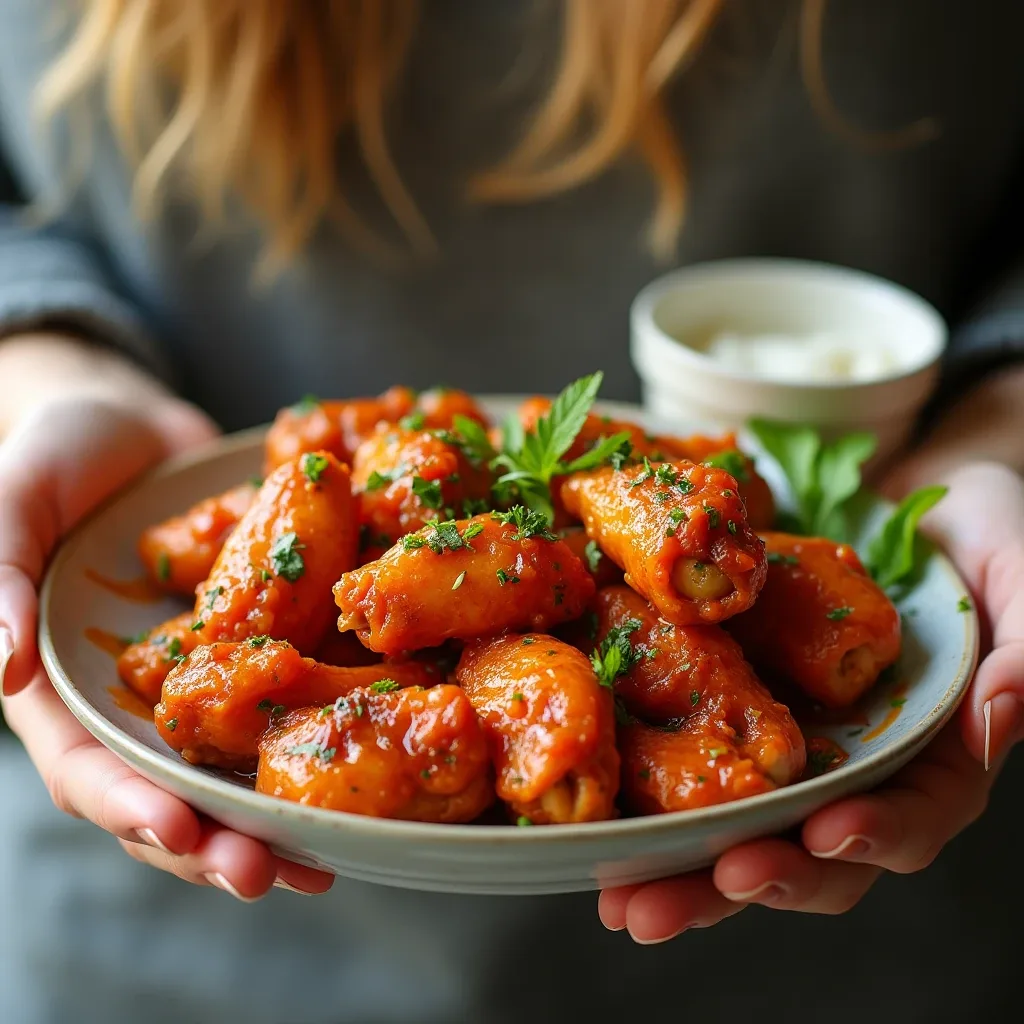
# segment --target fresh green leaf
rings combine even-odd
[[[156,567],[156,573],[158,581],[164,583],[169,581],[171,573],[171,565],[169,556],[166,552],[162,552],[158,555]]]
[[[587,542],[584,550],[584,554],[587,561],[588,567],[591,573],[596,573],[599,563],[604,556],[596,541],[592,539]]]
[[[503,524],[515,526],[517,530],[510,539],[515,540],[526,539],[537,536],[547,540],[557,540],[556,536],[548,529],[548,520],[543,514],[520,505],[516,505],[506,512],[493,511],[491,515],[492,519]]]
[[[601,439],[587,452],[568,463],[561,463],[558,471],[560,475],[598,468],[609,460],[622,454],[623,447],[628,445],[631,451],[630,432],[623,431],[609,437]]]
[[[736,479],[740,483],[746,482],[749,478],[746,460],[742,453],[736,450],[726,450],[714,454],[704,461],[705,466],[722,469]]]
[[[305,564],[300,551],[304,548],[294,531],[289,531],[278,538],[270,548],[269,553],[272,567],[276,575],[291,583],[295,582],[302,577],[305,571]]]
[[[817,467],[817,482],[820,499],[811,524],[811,533],[840,540],[845,539],[845,522],[840,517],[842,505],[859,490],[861,483],[860,467],[874,454],[878,442],[874,435],[866,433],[853,433],[837,439],[832,445],[822,446]]]
[[[399,425],[403,430],[412,431],[418,431],[423,429],[425,422],[425,415],[421,412],[415,412],[404,417],[399,420]]]
[[[750,422],[750,428],[765,449],[777,462],[788,480],[803,521],[809,531],[820,494],[816,478],[816,467],[821,448],[821,439],[812,427],[775,422],[763,419],[755,419]]]
[[[400,688],[398,683],[392,679],[382,679],[372,684],[369,688],[374,694],[385,694],[393,692]]]
[[[972,605],[970,600],[967,596],[962,596],[957,603],[957,610],[963,614],[972,610]]]
[[[496,575],[500,586],[504,586],[507,584],[517,584],[520,582],[520,578],[512,573],[501,568],[496,570]]]
[[[546,424],[546,455],[557,460],[570,448],[584,424],[603,381],[603,373],[599,371],[570,383],[555,399],[548,415],[537,422]]]
[[[317,409],[320,405],[320,401],[318,397],[311,394],[307,394],[291,407],[291,411],[299,415],[307,415]]]
[[[413,494],[417,496],[424,505],[433,509],[439,509],[443,503],[442,487],[439,481],[428,481],[417,475],[413,475],[411,486]]]
[[[301,469],[308,479],[313,483],[319,482],[324,472],[328,469],[329,461],[326,456],[321,455],[314,453],[306,453],[301,460]]]
[[[364,488],[368,492],[375,491],[384,487],[393,482],[392,475],[379,472],[375,470],[370,473]]]
[[[600,685],[612,689],[617,678],[629,672],[640,659],[641,655],[633,646],[629,638],[631,634],[641,628],[642,624],[638,619],[628,619],[620,625],[611,629],[591,655],[591,662]]]
[[[517,818],[516,825],[519,827],[525,827],[532,826],[533,824],[532,820],[526,816],[521,815]]]
[[[887,588],[904,580],[914,572],[917,529],[920,519],[944,497],[949,489],[943,486],[929,486],[917,490],[902,500],[889,518],[868,545],[866,561],[870,572],[880,587]]]

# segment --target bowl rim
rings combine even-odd
[[[634,298],[630,307],[631,350],[634,366],[646,386],[658,386],[658,377],[646,375],[641,368],[646,356],[642,349],[657,349],[658,358],[668,357],[687,371],[698,370],[725,383],[740,382],[782,392],[861,392],[906,381],[932,370],[941,359],[949,344],[949,326],[942,314],[922,296],[900,284],[862,270],[824,262],[778,257],[709,260],[676,268],[648,283]],[[791,280],[794,273],[815,277],[818,283],[838,284],[850,290],[868,287],[911,308],[929,324],[941,341],[926,357],[903,366],[896,372],[859,381],[804,381],[763,376],[753,372],[731,368],[670,335],[657,324],[655,312],[661,300],[679,288],[699,284],[705,279],[757,274],[770,278]]]
[[[897,762],[920,747],[948,722],[963,699],[978,662],[980,637],[976,608],[961,616],[965,632],[960,662],[944,693],[927,713],[899,739],[853,764],[770,792],[704,808],[602,821],[523,828],[508,825],[424,823],[371,817],[348,812],[309,807],[253,791],[186,762],[168,748],[166,754],[131,736],[103,715],[76,685],[58,658],[50,625],[50,610],[63,567],[76,552],[90,526],[110,508],[159,480],[189,469],[197,464],[261,445],[267,425],[232,433],[192,452],[177,456],[146,472],[95,510],[67,536],[47,569],[39,597],[38,646],[43,665],[56,691],[80,723],[100,742],[130,764],[180,787],[257,815],[291,819],[298,825],[358,835],[364,839],[419,841],[433,844],[558,843],[617,839],[673,833],[683,828],[704,829],[742,819],[753,807],[784,810],[790,803],[802,803],[807,796],[840,788],[852,773],[871,775],[893,760]],[[940,550],[931,554],[941,571],[965,593],[968,589],[952,564]],[[643,410],[629,403],[600,402],[605,409],[630,410],[644,422]],[[483,403],[514,400],[517,396],[477,395]]]

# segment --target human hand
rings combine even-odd
[[[167,395],[140,404],[95,397],[66,397],[36,408],[18,423],[0,446],[0,667],[4,716],[25,746],[57,806],[69,814],[88,819],[115,836],[130,856],[195,883],[215,885],[244,900],[264,895],[274,883],[306,893],[324,892],[331,884],[331,876],[275,857],[264,844],[199,817],[187,804],[142,778],[90,735],[71,714],[52,687],[40,661],[36,645],[37,590],[49,556],[63,536],[90,511],[141,472],[170,455],[209,440],[217,431],[199,410]]]
[[[924,528],[946,549],[967,582],[982,620],[984,657],[956,718],[923,753],[876,791],[841,801],[812,815],[803,826],[799,843],[773,838],[752,841],[726,852],[709,871],[603,892],[598,903],[601,920],[611,930],[627,929],[637,943],[662,942],[692,927],[708,927],[754,903],[785,910],[837,915],[855,906],[883,871],[914,873],[932,862],[944,845],[983,813],[998,766],[1014,743],[1024,737],[1024,481],[1010,469],[993,463],[974,463],[948,474],[949,494],[924,521]],[[908,470],[895,472],[883,486],[890,494],[923,482]]]

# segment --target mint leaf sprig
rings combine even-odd
[[[630,441],[630,434],[624,431],[603,439],[583,455],[567,462],[563,458],[582,429],[602,383],[603,373],[599,371],[572,382],[557,396],[547,414],[539,418],[532,430],[525,430],[514,415],[504,423],[502,451],[491,463],[492,468],[506,470],[495,483],[497,492],[507,497],[514,489],[520,501],[552,522],[554,515],[550,486],[553,477],[598,467],[620,451]]]

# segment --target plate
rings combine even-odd
[[[789,829],[829,802],[878,785],[918,753],[952,716],[965,692],[978,658],[978,628],[975,613],[958,611],[958,601],[968,590],[942,554],[930,554],[918,584],[901,603],[905,624],[904,651],[890,681],[881,682],[844,722],[813,731],[837,741],[851,756],[842,766],[824,775],[770,793],[707,809],[586,824],[520,828],[496,825],[438,825],[384,820],[302,806],[253,792],[247,779],[189,765],[161,742],[151,721],[134,711],[116,677],[113,658],[95,643],[96,629],[115,636],[136,635],[184,609],[172,598],[145,603],[119,596],[95,581],[97,573],[108,579],[131,580],[142,575],[134,544],[142,529],[261,471],[263,429],[230,436],[199,452],[167,463],[131,486],[74,532],[56,555],[42,588],[39,631],[42,659],[59,695],[89,732],[143,776],[225,825],[265,841],[277,852],[298,862],[360,880],[421,890],[507,895],[561,893],[637,883],[706,866],[725,850],[741,842]],[[606,404],[603,411],[657,428],[637,407]],[[504,416],[516,398],[483,400],[492,415]],[[865,519],[869,531],[887,511],[877,501]],[[665,431],[690,432],[676,424]]]

